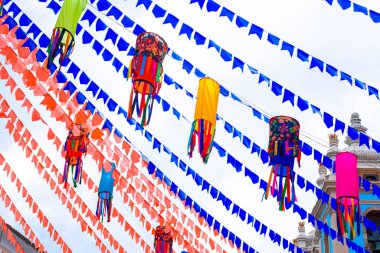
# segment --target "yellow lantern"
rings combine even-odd
[[[219,94],[220,90],[219,84],[211,78],[206,77],[199,80],[199,84],[194,119],[189,139],[188,148],[188,153],[190,157],[192,157],[192,153],[198,139],[198,146],[199,152],[202,158],[204,163],[207,163],[212,148],[215,132],[216,122],[216,118]]]

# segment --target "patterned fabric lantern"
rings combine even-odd
[[[149,32],[145,32],[140,34],[137,38],[136,43],[135,55],[131,61],[129,69],[128,78],[132,77],[132,86],[129,103],[128,118],[131,118],[135,108],[139,119],[141,116],[141,125],[145,126],[145,125],[149,124],[151,118],[154,99],[160,90],[163,70],[162,64],[168,51],[167,43],[157,34]]]
[[[75,37],[77,25],[82,13],[86,7],[87,3],[87,0],[65,0],[59,14],[55,27],[53,31],[50,43],[48,47],[48,56],[46,60],[45,65],[48,69],[53,62],[55,57],[60,54],[59,64],[62,64],[65,59],[69,57],[72,52],[74,48],[75,42]]]
[[[66,187],[69,174],[71,170],[74,187],[81,183],[83,162],[81,157],[86,155],[88,142],[89,142],[88,137],[89,133],[83,128],[78,124],[72,127],[69,131],[64,147],[64,151],[66,152],[65,159],[65,164],[63,176],[63,181]]]
[[[157,226],[155,233],[154,248],[156,253],[171,253],[173,252],[172,248],[173,242],[173,238],[170,227],[168,226]]]
[[[357,233],[360,234],[360,216],[359,193],[359,185],[357,165],[357,159],[356,155],[348,152],[337,153],[335,167],[336,165],[336,186],[337,208],[337,217],[338,235],[340,236],[345,235],[349,233],[351,240],[356,236],[355,229],[355,220],[357,224]]]
[[[97,206],[96,215],[99,220],[101,216],[101,218],[103,222],[103,217],[107,216],[107,222],[110,222],[110,218],[112,209],[112,203],[113,193],[114,179],[112,175],[115,168],[116,168],[116,164],[112,162],[111,163],[107,163],[102,167],[102,171],[101,178],[98,191],[98,201]]]
[[[265,195],[265,199],[267,199],[270,191],[272,196],[277,196],[277,200],[279,203],[279,210],[284,211],[285,209],[285,195],[288,202],[294,203],[296,199],[294,184],[294,172],[293,170],[295,157],[297,159],[299,168],[300,166],[301,152],[299,146],[299,133],[300,125],[298,121],[290,117],[284,116],[276,116],[271,118],[269,122],[270,126],[268,151],[270,158],[271,171]]]
[[[197,99],[194,118],[190,135],[188,146],[188,153],[191,158],[197,140],[198,140],[199,152],[202,158],[204,163],[207,163],[212,147],[215,133],[217,108],[220,88],[218,83],[212,79],[207,77],[200,79],[198,88]]]

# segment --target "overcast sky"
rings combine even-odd
[[[380,88],[379,68],[380,64],[379,24],[375,24],[368,17],[350,10],[344,11],[335,4],[331,6],[321,0],[243,0],[239,1],[217,0],[220,4],[310,54],[375,87]],[[374,96],[368,97],[367,93],[329,76],[315,68],[310,70],[306,64],[267,42],[265,33],[262,42],[255,36],[248,36],[247,28],[239,29],[225,17],[199,9],[197,4],[189,5],[189,0],[154,0],[162,7],[228,51],[303,98],[348,124],[352,111],[358,111],[370,135],[379,141],[380,123],[378,119],[379,102]],[[309,110],[302,112],[281,100],[262,84],[257,84],[258,76],[252,76],[246,68],[243,75],[239,69],[231,70],[232,64],[224,62],[215,51],[204,46],[197,46],[184,35],[178,36],[180,25],[175,31],[167,24],[162,26],[163,18],[157,19],[141,6],[136,8],[136,0],[109,0],[147,30],[160,34],[172,49],[224,86],[271,115],[289,115],[299,120],[302,130],[327,143],[329,133],[320,117]],[[147,129],[152,133],[199,174],[236,203],[285,238],[291,240],[296,238],[299,216],[291,211],[278,212],[276,200],[261,201],[263,192],[240,173],[238,174],[213,150],[207,165],[203,165],[196,152],[191,160],[187,158],[187,147],[190,125],[184,120],[179,121],[169,112],[164,113],[160,106],[155,106],[151,122]],[[269,238],[258,235],[253,228],[242,222],[204,192],[188,177],[172,164],[166,153],[151,149],[151,144],[130,126],[119,116],[109,113],[102,103],[91,98],[91,102],[108,118],[148,157],[167,175],[199,204],[243,240],[260,252],[282,252],[281,248],[273,244]],[[0,120],[0,150],[28,190],[57,230],[74,252],[97,252],[94,240],[81,233],[80,225],[76,223],[29,161],[4,128],[7,120]],[[88,45],[84,45],[79,35],[71,59],[111,96],[122,108],[127,108],[131,83],[125,81],[121,74],[116,73],[110,62],[104,62]],[[268,142],[268,124],[253,117],[250,109],[220,95],[218,113],[264,149]],[[270,170],[260,160],[224,131],[222,123],[218,121],[215,140],[263,179],[268,180]],[[53,159],[54,163],[62,173],[64,161],[55,151],[54,145],[46,139],[48,128],[39,122],[31,122],[24,108],[19,109],[20,103],[15,101],[4,84],[0,82],[0,91],[37,140]],[[0,171],[0,183],[11,195],[13,200],[49,252],[60,251],[17,193],[14,185],[9,183],[5,173]],[[57,19],[51,10],[45,8],[46,4],[33,0],[26,1],[14,0],[17,5],[49,36]],[[164,85],[159,94],[191,121],[196,102],[172,87]],[[186,73],[176,61],[167,56],[164,63],[164,71],[195,95],[199,84],[197,77]],[[37,105],[42,101],[23,86],[19,76],[6,66],[11,75],[47,121],[59,138],[64,139],[67,132],[62,124],[51,119],[42,106]],[[128,207],[122,205],[120,195],[116,193],[114,204],[147,242],[153,244],[153,237],[143,229],[130,213]],[[105,225],[129,252],[143,252],[129,238],[115,221]],[[302,156],[302,167],[295,171],[315,184],[318,175],[318,165],[311,157]],[[96,32],[85,23],[80,23],[127,66],[131,58],[124,52],[118,52],[110,41],[104,42],[105,32]],[[316,201],[315,196],[296,187],[299,204],[310,213]],[[95,213],[97,196],[82,184],[76,190]],[[134,45],[136,37],[103,16],[98,15],[128,42]],[[100,176],[90,157],[84,159],[84,168],[97,184]],[[8,223],[20,229],[7,209],[0,202],[0,214]],[[362,0],[356,2],[380,13],[380,2]],[[307,142],[322,152],[326,152],[326,148],[311,140]],[[85,88],[75,79],[76,86],[85,93]],[[0,63],[5,64],[4,57],[0,56]],[[175,249],[180,252],[180,248],[176,244]],[[342,148],[344,140],[340,136]],[[91,97],[87,91],[86,96]]]

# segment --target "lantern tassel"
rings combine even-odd
[[[99,195],[96,212],[96,216],[102,223],[105,216],[107,218],[107,222],[111,222],[110,221],[112,206],[112,198],[109,193],[105,192],[103,192],[100,197]]]
[[[354,203],[355,198],[350,198],[349,201],[351,202],[350,205],[344,205],[340,203],[337,204],[337,218],[338,236],[341,237],[349,234],[350,240],[352,240],[357,236],[355,235],[360,235],[360,206],[356,206]],[[355,222],[357,227],[355,228]]]
[[[73,50],[75,44],[74,39],[74,38],[70,32],[66,29],[64,28],[58,27],[53,30],[53,31],[51,40],[47,50],[48,54],[48,56],[45,61],[44,65],[45,69],[50,67],[50,66],[53,62],[55,57],[59,54],[60,54],[59,62],[61,67],[64,60],[70,56]]]
[[[211,152],[214,137],[215,133],[215,126],[211,123],[207,121],[202,119],[198,119],[193,122],[191,131],[188,144],[188,153],[189,157],[192,157],[192,154],[197,141],[195,140],[198,140],[198,146],[199,152],[202,158],[204,163],[207,164],[209,156]]]
[[[0,0],[0,16],[4,15],[3,14],[3,9],[5,2],[5,0]]]

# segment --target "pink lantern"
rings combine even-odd
[[[336,186],[337,208],[337,217],[338,235],[340,236],[345,235],[349,233],[351,240],[355,237],[355,220],[357,224],[357,233],[360,234],[360,215],[359,192],[359,185],[357,165],[357,159],[356,155],[349,152],[343,152],[337,154],[336,159]]]

